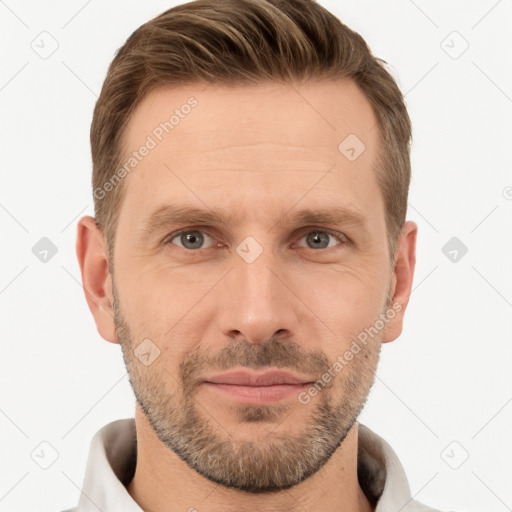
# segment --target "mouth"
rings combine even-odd
[[[224,397],[239,403],[250,404],[260,404],[277,402],[290,397],[295,396],[313,383],[314,379],[307,377],[294,374],[290,372],[278,370],[274,370],[257,373],[245,370],[238,370],[206,378],[202,383],[206,388]]]

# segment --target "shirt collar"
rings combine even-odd
[[[114,421],[106,425],[95,434],[91,442],[82,491],[77,508],[68,512],[95,512],[99,510],[111,512],[143,512],[142,508],[135,502],[126,489],[134,474],[136,462],[136,449],[137,443],[134,417]],[[436,511],[412,499],[409,486],[405,472],[396,454],[388,443],[365,425],[358,423],[358,478],[364,493],[378,504],[374,512],[383,512]]]

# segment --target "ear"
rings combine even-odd
[[[106,246],[103,235],[97,226],[94,217],[84,216],[78,221],[77,230],[76,252],[81,272],[83,287],[87,303],[95,321],[99,333],[107,342],[118,343],[115,327],[113,309],[110,303],[113,301],[112,282],[108,261]]]
[[[390,303],[386,311],[386,316],[390,319],[384,327],[382,343],[393,341],[401,334],[403,326],[403,319],[409,300],[411,292],[414,274],[416,259],[416,242],[418,227],[413,221],[406,221],[398,238],[395,253],[395,261],[393,265],[391,289],[390,292]]]

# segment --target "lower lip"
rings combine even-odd
[[[208,388],[222,395],[241,403],[250,404],[257,404],[277,402],[291,396],[297,395],[311,384],[284,384],[261,386],[257,386],[239,385],[204,382],[203,384]]]

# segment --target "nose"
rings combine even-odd
[[[293,337],[294,332],[298,325],[298,314],[302,306],[300,301],[294,296],[290,273],[284,266],[279,264],[269,251],[264,251],[256,260],[249,263],[242,258],[234,257],[234,267],[226,277],[219,305],[222,309],[219,315],[220,329],[223,335],[229,338],[235,338],[239,337],[253,343],[264,343],[273,337],[278,336]]]

